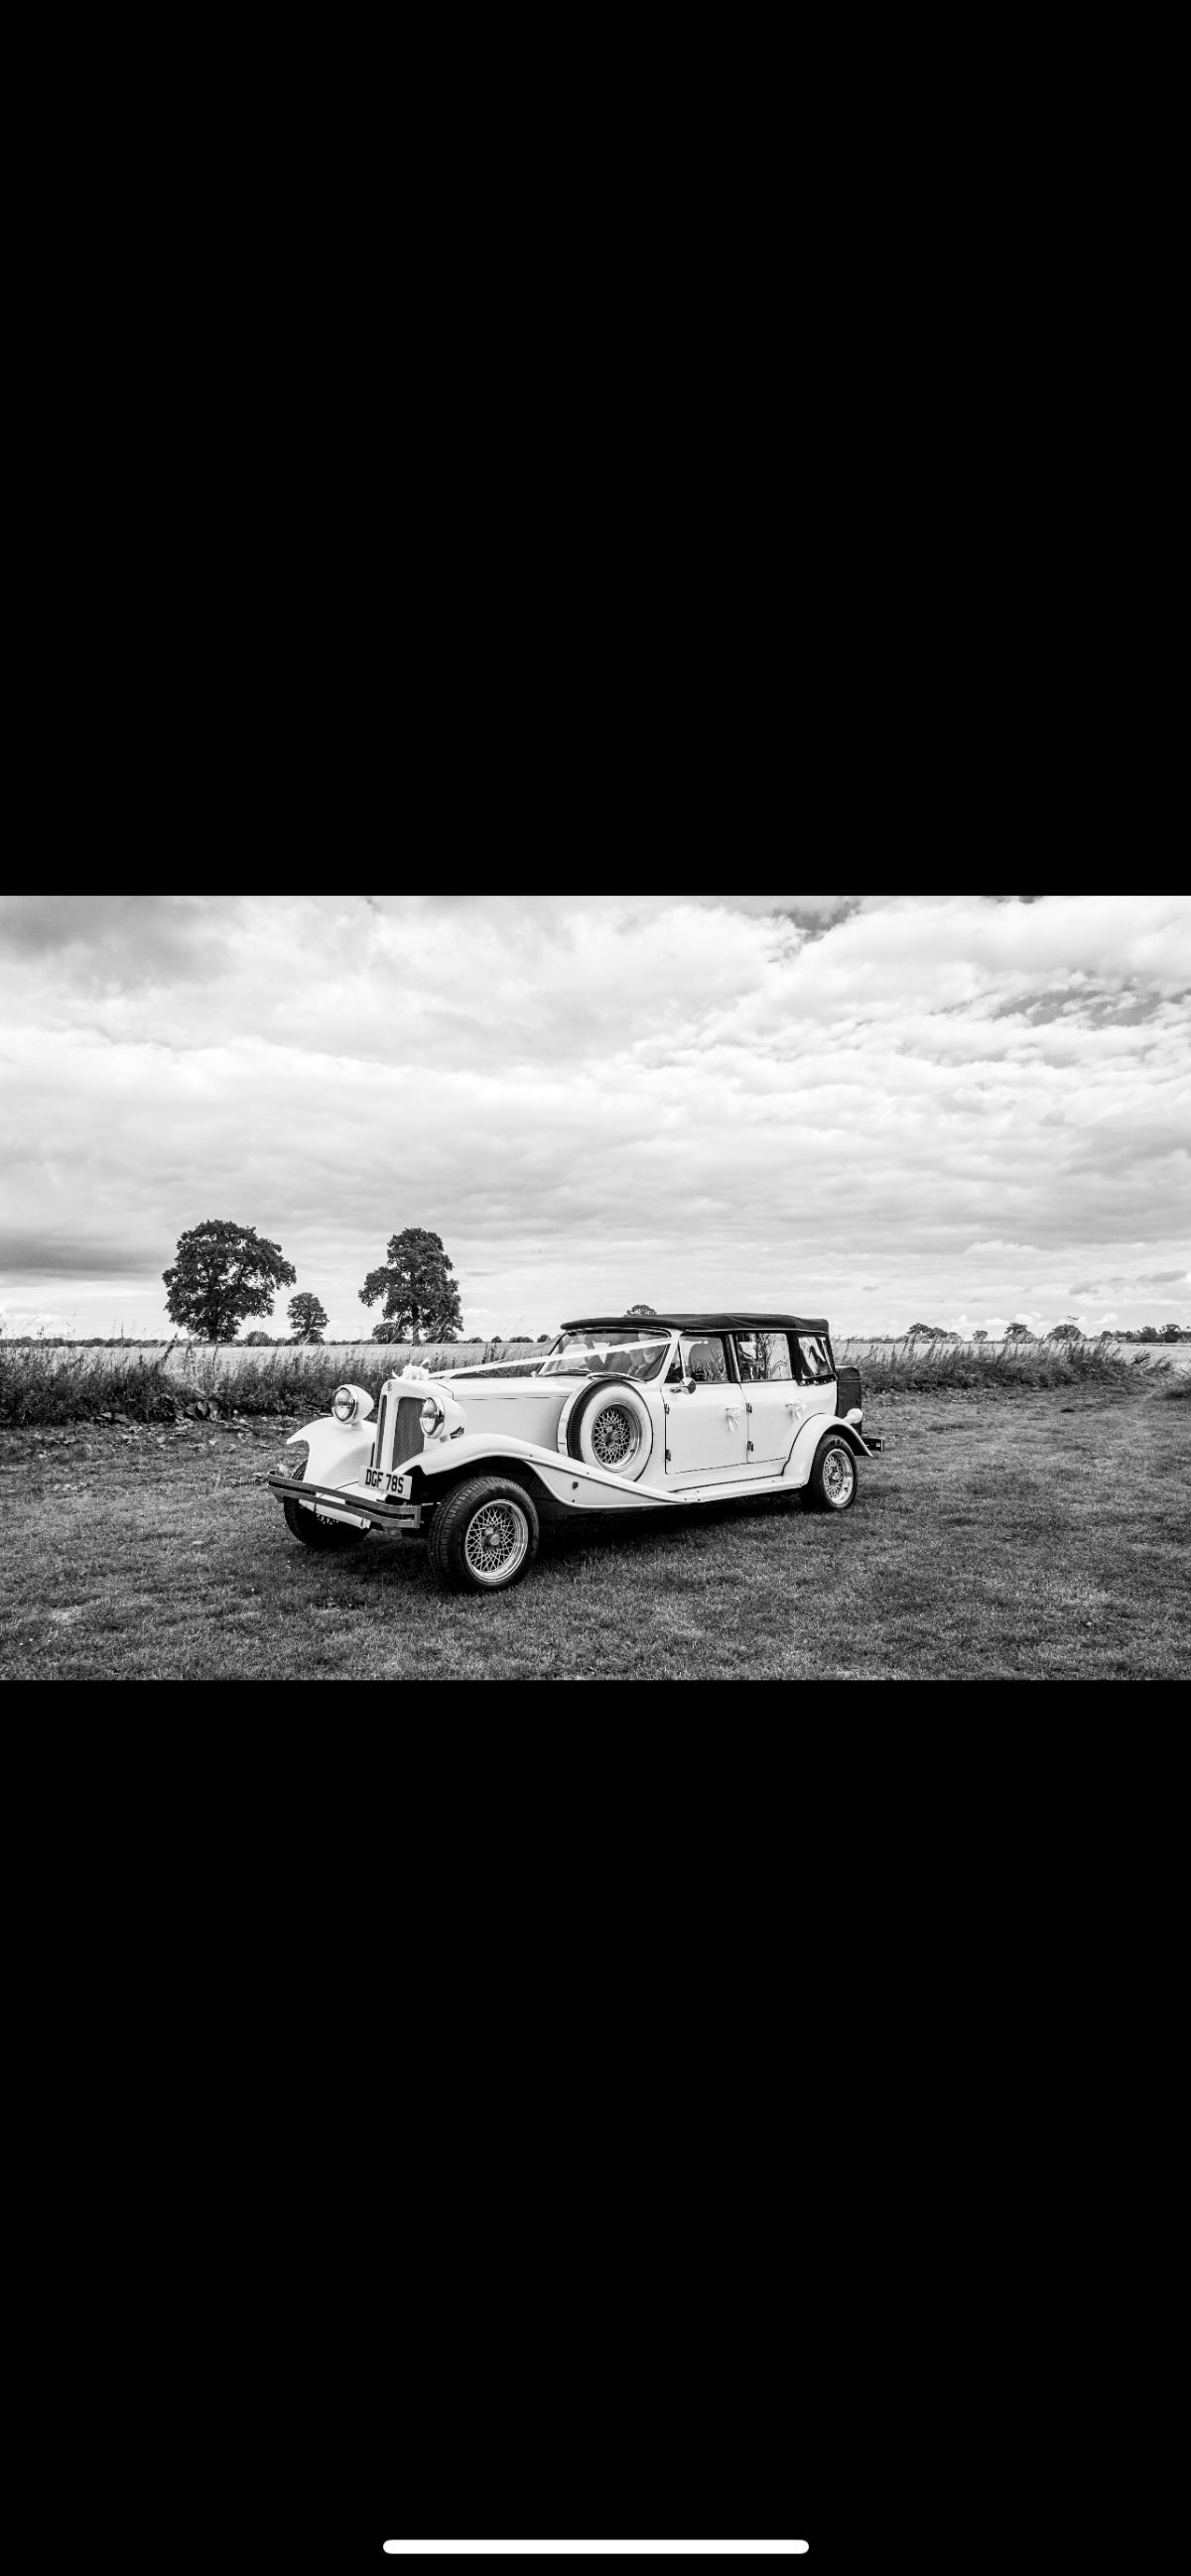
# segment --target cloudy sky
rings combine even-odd
[[[1077,1316],[1088,1329],[1191,1317],[1191,899],[1174,897],[13,897],[0,899],[4,1148],[0,1232],[0,1311],[9,1330],[167,1332],[161,1276],[181,1230],[207,1217],[230,1217],[276,1239],[327,1308],[335,1336],[367,1336],[375,1319],[356,1293],[393,1231],[413,1223],[438,1231],[455,1261],[469,1331],[538,1334],[570,1315],[623,1303],[748,1303],[826,1312],[838,1329],[883,1332],[919,1319],[961,1328]]]

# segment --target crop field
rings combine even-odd
[[[7,1421],[0,1431],[4,1590],[0,1619],[2,1677],[432,1681],[438,1679],[1178,1678],[1191,1671],[1191,1375],[1115,1361],[1048,1377],[1044,1354],[1030,1371],[949,1366],[881,1370],[866,1364],[866,1424],[887,1438],[884,1458],[861,1465],[858,1505],[842,1518],[814,1516],[794,1496],[549,1532],[526,1581],[505,1596],[451,1596],[436,1588],[421,1543],[379,1534],[345,1555],[316,1556],[292,1540],[264,1477],[303,1453],[283,1448],[293,1417],[222,1410],[203,1419]]]

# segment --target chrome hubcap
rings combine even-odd
[[[850,1454],[840,1448],[830,1451],[823,1468],[823,1487],[828,1500],[837,1506],[849,1501],[854,1488],[855,1480],[854,1468]]]
[[[592,1429],[591,1439],[593,1452],[602,1467],[611,1471],[621,1467],[634,1453],[640,1441],[637,1426],[631,1415],[623,1407],[611,1405],[601,1411]]]
[[[474,1516],[467,1529],[464,1552],[471,1571],[482,1581],[490,1583],[508,1580],[522,1562],[528,1548],[529,1532],[526,1516],[517,1505],[506,1499],[483,1506]]]

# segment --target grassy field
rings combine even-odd
[[[440,1593],[419,1543],[377,1536],[343,1557],[314,1555],[293,1541],[263,1480],[285,1455],[286,1420],[0,1430],[0,1507],[4,1522],[0,1673],[5,1678],[613,1679],[870,1677],[1173,1678],[1191,1671],[1191,1379],[1123,1370],[1054,1384],[893,1386],[866,1407],[869,1425],[887,1436],[885,1458],[862,1466],[858,1506],[841,1519],[815,1516],[783,1496],[687,1516],[548,1532],[526,1583],[494,1599]]]

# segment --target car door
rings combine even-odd
[[[747,1419],[741,1387],[735,1382],[726,1336],[712,1334],[681,1335],[676,1361],[665,1384],[667,1481],[676,1485],[705,1483],[744,1475],[747,1457]]]
[[[733,1336],[742,1394],[746,1403],[748,1439],[747,1472],[770,1477],[783,1472],[795,1438],[806,1420],[817,1413],[830,1418],[834,1412],[835,1390],[834,1366],[826,1339],[821,1335],[755,1332]]]
[[[796,1381],[789,1333],[756,1331],[733,1336],[742,1395],[746,1403],[747,1472],[767,1477],[781,1474],[804,1415],[803,1391]]]
[[[828,1420],[834,1417],[836,1406],[835,1366],[829,1343],[823,1334],[804,1332],[790,1335],[790,1348],[795,1380],[794,1393],[799,1407],[798,1428],[809,1417],[817,1414]]]

